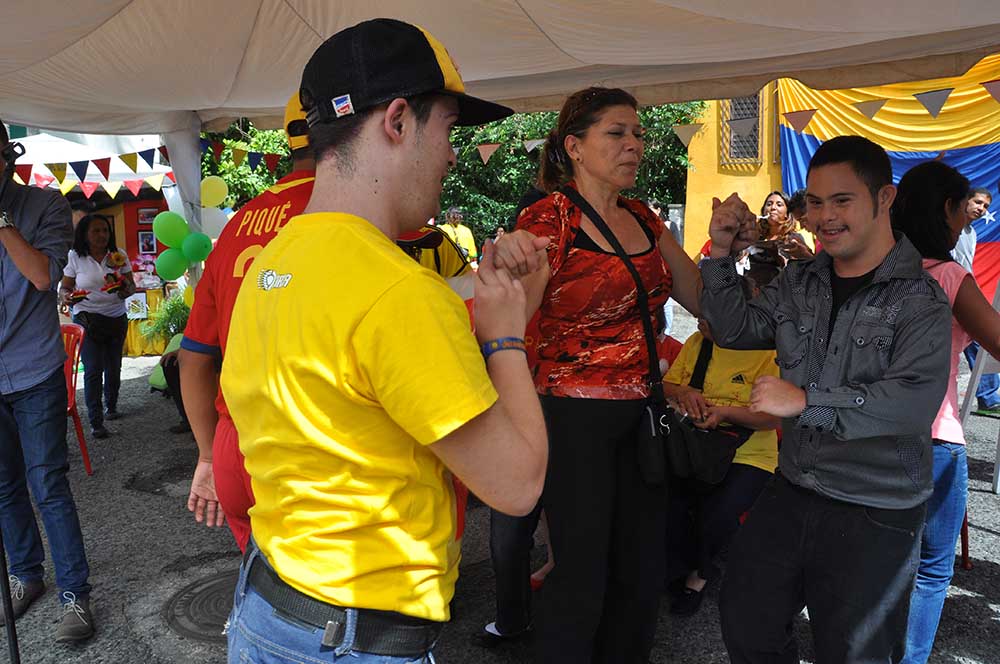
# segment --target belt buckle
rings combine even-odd
[[[324,647],[332,648],[341,644],[344,636],[344,628],[346,624],[346,619],[339,617],[333,620],[329,620],[326,624],[321,642]]]

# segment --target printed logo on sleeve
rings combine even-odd
[[[291,274],[279,274],[275,271],[271,269],[261,270],[258,276],[257,282],[258,288],[265,291],[269,291],[275,288],[283,288],[288,285],[293,275]]]
[[[352,114],[355,112],[352,104],[350,95],[348,94],[332,98],[332,101],[336,117],[341,117]]]

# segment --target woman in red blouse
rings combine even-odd
[[[641,313],[654,320],[669,296],[697,316],[701,277],[696,266],[652,212],[642,202],[621,197],[620,192],[634,186],[644,147],[636,100],[621,89],[591,88],[570,95],[544,148],[539,181],[549,195],[521,212],[514,230],[497,243],[496,263],[529,282],[540,258],[529,249],[534,238],[548,235],[547,257],[551,275],[538,314],[537,362],[533,369],[549,432],[550,456],[542,504],[546,512],[556,566],[544,581],[536,623],[536,662],[647,662],[654,636],[664,572],[666,494],[663,487],[646,486],[640,477],[635,440],[649,386],[647,351],[633,278],[598,229],[559,189],[573,186],[605,221],[635,265],[648,294],[648,310]],[[741,219],[753,213],[735,196],[716,207],[716,214],[729,213]]]

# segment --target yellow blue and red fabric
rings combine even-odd
[[[905,172],[918,163],[938,159],[957,169],[970,180],[972,186],[986,188],[993,193],[993,204],[987,214],[973,224],[978,238],[974,267],[976,280],[987,298],[992,300],[1000,273],[1000,196],[997,191],[1000,178],[1000,104],[982,84],[1000,80],[1000,53],[983,59],[962,76],[881,86],[840,90],[814,90],[794,80],[784,78],[778,82],[782,174],[784,190],[790,193],[805,186],[808,161],[822,142],[839,135],[861,135],[873,140],[888,151],[896,183]],[[937,118],[933,117],[914,95],[953,87]],[[802,132],[796,132],[784,114],[813,109],[817,111]],[[887,100],[871,120],[856,107],[857,102]]]

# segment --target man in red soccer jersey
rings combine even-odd
[[[242,552],[250,537],[249,509],[254,503],[249,477],[245,470],[236,430],[219,388],[219,369],[225,349],[233,307],[244,276],[253,260],[291,218],[302,213],[313,191],[315,165],[308,141],[308,129],[296,90],[286,106],[284,122],[293,160],[292,172],[245,205],[226,225],[206,263],[204,273],[197,286],[194,302],[179,353],[181,388],[186,411],[198,445],[199,455],[188,500],[188,509],[194,513],[196,521],[220,527],[226,519]]]

